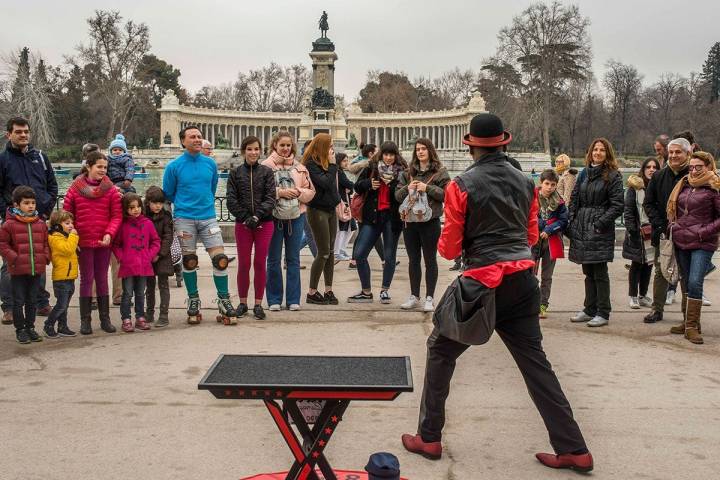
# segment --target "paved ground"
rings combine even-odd
[[[220,401],[197,388],[198,381],[219,353],[411,355],[415,386],[422,385],[425,339],[430,329],[430,316],[417,312],[401,312],[398,306],[407,294],[407,258],[400,258],[392,306],[347,304],[271,314],[266,321],[245,320],[235,327],[223,327],[210,320],[194,328],[185,324],[182,291],[173,288],[171,328],[135,334],[96,335],[23,346],[16,344],[11,326],[0,329],[0,479],[235,479],[250,474],[287,469],[291,457],[268,414],[259,403]],[[563,261],[557,266],[551,317],[544,321],[545,346],[596,459],[595,478],[695,479],[716,477],[720,467],[720,329],[717,306],[706,309],[703,346],[695,346],[666,332],[678,315],[678,305],[671,306],[665,322],[651,326],[641,323],[642,312],[628,310],[623,260],[612,263],[613,303],[616,308],[609,327],[594,330],[566,320],[581,304],[583,287],[579,267]],[[420,390],[402,395],[394,402],[353,403],[326,454],[337,468],[361,469],[372,451],[391,451],[399,457],[403,475],[415,480],[574,478],[574,473],[547,470],[536,462],[532,453],[549,449],[546,433],[510,357],[496,337],[487,346],[471,348],[460,360],[449,400],[444,459],[434,463],[404,452],[398,440],[401,433],[415,431]],[[335,292],[342,299],[356,290],[357,278],[343,262],[338,268]],[[720,276],[708,279],[706,291],[720,306]],[[452,277],[443,260],[440,284],[444,287]],[[211,278],[204,276],[200,282],[207,293]],[[77,309],[72,310],[72,326],[78,327]],[[379,264],[374,264],[373,279],[379,281]],[[213,306],[206,295],[204,306]]]

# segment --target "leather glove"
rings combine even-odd
[[[257,228],[259,221],[258,217],[254,216],[251,216],[246,219],[244,223],[248,228],[253,229]]]

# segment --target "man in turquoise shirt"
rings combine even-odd
[[[198,127],[191,125],[180,130],[180,141],[185,149],[184,153],[169,163],[165,170],[163,178],[163,189],[166,196],[173,205],[174,228],[182,246],[183,276],[188,294],[188,323],[197,324],[202,320],[197,282],[197,274],[198,258],[196,252],[198,239],[202,242],[212,261],[213,269],[213,279],[217,290],[219,317],[226,324],[235,324],[237,315],[229,296],[227,267],[231,260],[225,255],[221,230],[217,222],[215,210],[215,196],[218,180],[217,167],[213,159],[202,154],[202,134]]]

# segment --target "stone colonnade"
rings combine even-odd
[[[197,125],[200,129],[204,138],[208,140],[215,145],[220,135],[227,141],[231,149],[239,149],[243,138],[251,135],[257,137],[261,140],[263,147],[267,147],[275,133],[282,130],[288,131],[297,141],[298,135],[298,128],[294,125],[281,122],[276,123],[264,121],[260,122],[236,123],[215,123],[197,122],[190,120],[180,121],[180,130],[188,125]]]
[[[412,126],[384,126],[378,127],[370,126],[366,127],[361,124],[355,129],[360,131],[358,143],[372,143],[378,145],[385,141],[393,141],[402,149],[406,148],[411,138],[429,138],[438,150],[461,150],[467,148],[462,143],[463,136],[469,131],[469,120],[461,123],[438,125]],[[353,125],[349,119],[349,126]]]

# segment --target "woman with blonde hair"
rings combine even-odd
[[[575,185],[578,173],[578,170],[570,167],[572,163],[569,156],[565,154],[560,154],[555,161],[555,170],[559,177],[559,179],[556,190],[563,200],[568,208],[571,202],[571,195]]]
[[[300,278],[300,256],[307,205],[313,198],[315,193],[307,168],[295,158],[297,148],[293,137],[288,131],[279,131],[273,137],[271,143],[271,154],[261,164],[273,170],[276,189],[276,203],[273,211],[274,229],[268,252],[266,294],[270,311],[280,311],[283,298],[283,283],[281,262],[282,258],[283,244],[285,245],[285,257],[287,262],[285,296],[287,308],[293,311],[300,310],[301,283]]]
[[[338,221],[336,213],[336,207],[340,202],[338,190],[338,170],[335,160],[335,155],[331,136],[326,133],[318,133],[304,151],[302,162],[308,170],[311,181],[315,189],[315,195],[308,205],[306,216],[317,246],[317,253],[311,267],[308,293],[306,299],[307,303],[324,305],[328,304],[337,305],[338,300],[332,291],[332,285],[334,269],[334,244],[337,231]],[[317,291],[320,275],[324,275],[324,295]]]

